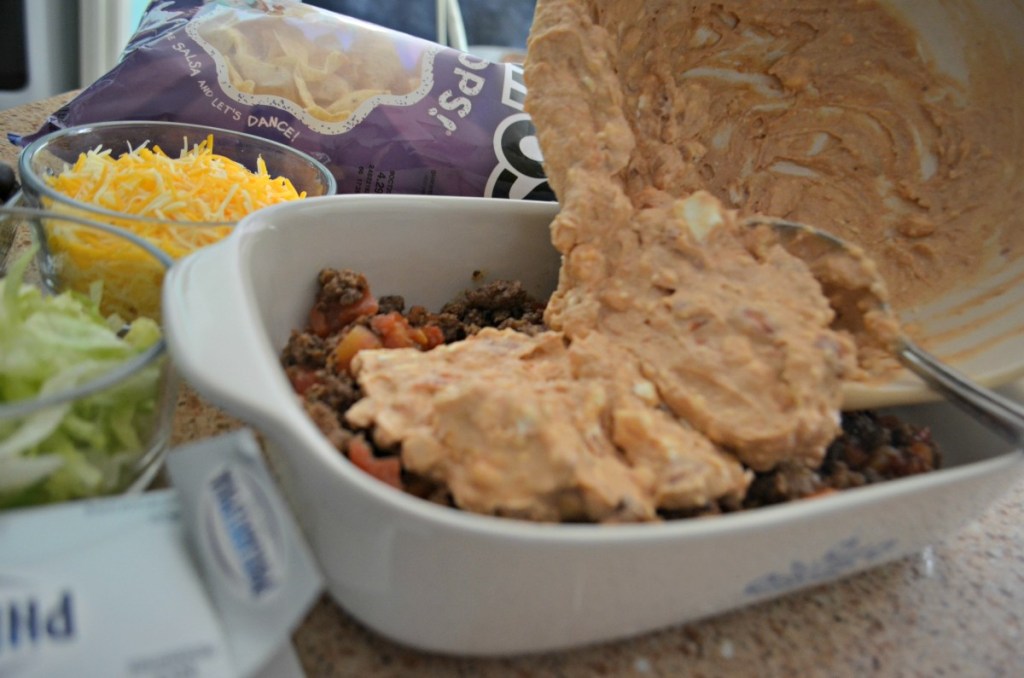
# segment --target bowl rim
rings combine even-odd
[[[161,338],[143,352],[90,380],[71,389],[41,397],[26,399],[0,404],[0,420],[20,418],[41,410],[77,400],[104,390],[127,379],[154,362],[167,352],[165,332],[161,330]],[[19,216],[27,218],[43,217],[75,222],[119,237],[144,250],[164,268],[165,274],[175,261],[162,250],[145,239],[122,228],[97,222],[76,215],[16,206],[0,206],[0,218],[7,216]]]
[[[64,127],[48,133],[32,141],[20,153],[18,159],[18,172],[25,190],[45,197],[66,208],[78,210],[104,218],[136,221],[146,224],[187,228],[234,227],[239,221],[177,221],[113,211],[94,205],[77,201],[49,186],[32,167],[32,160],[55,140],[88,134],[97,131],[147,127],[168,130],[175,128],[195,131],[198,138],[204,138],[209,134],[222,137],[228,136],[296,156],[314,168],[325,181],[327,196],[337,192],[337,180],[325,164],[303,151],[273,140],[244,132],[214,126],[171,121],[143,120],[126,120],[89,123]]]

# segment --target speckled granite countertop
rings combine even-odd
[[[1017,484],[979,519],[919,554],[846,579],[702,621],[628,640],[566,652],[500,660],[436,657],[399,647],[363,628],[327,598],[320,600],[297,630],[292,640],[308,676],[397,676],[401,675],[464,676],[581,676],[602,675],[671,676],[1024,676],[1024,481]],[[207,404],[186,386],[180,396],[173,441],[178,444],[237,428],[239,423]],[[0,112],[0,131],[31,133],[70,96],[65,95]],[[14,164],[18,148],[3,143],[0,161]]]

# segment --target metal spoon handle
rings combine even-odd
[[[986,424],[1016,447],[1020,447],[1024,441],[1024,409],[1016,403],[970,381],[951,368],[945,365],[908,340],[899,349],[899,356],[903,364],[951,401]]]

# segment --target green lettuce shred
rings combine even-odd
[[[133,467],[147,450],[153,428],[159,425],[159,404],[163,356],[115,385],[84,397],[16,417],[2,414],[3,406],[60,393],[87,383],[147,351],[161,339],[160,327],[153,319],[140,317],[127,326],[119,316],[104,317],[100,309],[101,286],[93,287],[88,295],[68,291],[53,295],[45,294],[39,287],[23,282],[35,250],[15,259],[0,285],[0,508],[84,498],[118,491],[131,481]]]

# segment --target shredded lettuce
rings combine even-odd
[[[119,316],[103,317],[99,307],[102,287],[94,287],[88,295],[69,291],[54,295],[44,294],[39,287],[25,283],[26,271],[35,253],[31,250],[13,262],[0,286],[0,508],[88,497],[118,490],[131,480],[131,469],[146,451],[153,427],[158,426],[162,358],[149,363],[126,378],[89,395],[17,416],[3,411],[16,403],[59,394],[86,384],[146,352],[162,338],[157,322],[142,316],[127,326]]]

